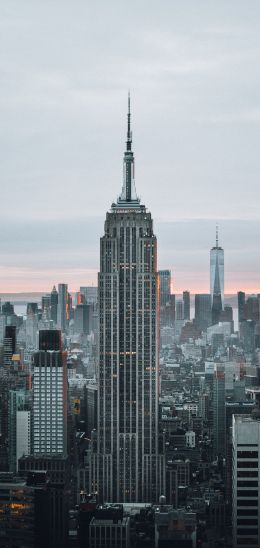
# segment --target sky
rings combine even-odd
[[[195,0],[133,0],[126,2],[122,0],[0,0],[0,179],[1,183],[0,248],[0,292],[49,291],[54,283],[66,282],[72,291],[83,285],[95,284],[99,263],[99,239],[103,232],[105,214],[121,191],[126,130],[127,92],[131,91],[133,141],[137,193],[152,213],[158,242],[158,268],[173,270],[173,291],[209,292],[209,251],[215,241],[215,225],[219,222],[220,242],[225,251],[225,293],[243,290],[249,293],[260,292],[260,187],[259,183],[260,163],[259,145],[260,141],[260,0]]]

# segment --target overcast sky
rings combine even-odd
[[[260,2],[239,0],[130,0],[0,0],[0,166],[1,188],[0,243],[0,291],[49,290],[53,283],[67,282],[72,290],[96,281],[96,273],[99,267],[99,238],[102,234],[105,213],[121,190],[126,126],[127,92],[131,89],[132,105],[133,141],[136,163],[136,185],[138,193],[153,215],[155,232],[158,236],[159,268],[172,268],[174,281],[173,290],[209,291],[209,249],[214,243],[216,221],[220,223],[220,243],[225,248],[226,292],[244,289],[250,292],[260,292],[260,153]]]

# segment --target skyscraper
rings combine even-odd
[[[216,228],[216,242],[215,246],[211,249],[210,254],[210,292],[211,296],[212,318],[212,323],[215,324],[219,322],[219,318],[220,314],[224,307],[224,250],[219,246],[218,239],[218,225]]]
[[[259,462],[260,444],[260,430],[259,411],[252,415],[233,415],[232,435],[233,453],[233,462],[232,479],[233,487],[232,491],[233,499],[232,509],[233,513],[233,542],[232,546],[247,546],[251,547],[260,545],[260,523],[259,500],[260,476]]]
[[[195,297],[195,320],[197,327],[203,331],[205,331],[211,324],[211,299],[210,294],[196,294]]]
[[[170,301],[171,289],[171,271],[169,270],[161,270],[157,273],[159,274],[160,286],[160,305],[161,307],[165,307]]]
[[[188,291],[184,291],[183,294],[184,312],[184,319],[186,320],[190,320],[190,292]]]
[[[225,453],[225,367],[223,364],[215,363],[215,369],[213,379],[213,451],[215,456],[220,454],[223,456]]]
[[[59,328],[63,331],[65,331],[67,326],[68,316],[68,285],[63,283],[59,284],[58,285],[58,301],[57,320],[57,324]]]
[[[51,318],[56,326],[57,323],[57,319],[58,305],[58,293],[55,286],[53,286],[53,288],[51,292]]]
[[[245,316],[245,293],[241,291],[240,290],[237,294],[238,306],[238,321],[239,323],[244,320],[246,319]]]
[[[61,342],[59,350],[55,350],[57,342],[61,340],[59,332],[45,330],[39,335],[40,343],[40,350],[34,354],[33,407],[33,452],[35,456],[43,455],[46,456],[66,456],[67,452],[67,377],[66,358],[61,350]]]
[[[129,98],[126,150],[124,157],[124,176],[122,192],[107,214],[105,224],[105,233],[100,242],[100,271],[98,281],[99,307],[99,361],[98,386],[97,470],[97,487],[101,500],[122,502],[147,501],[157,501],[159,491],[158,476],[158,306],[157,240],[153,232],[153,222],[150,214],[136,195],[134,180],[134,156],[132,150],[132,134],[130,126],[130,100]]]

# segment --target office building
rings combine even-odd
[[[190,320],[190,292],[188,291],[184,291],[183,294],[184,312],[184,320]]]
[[[171,271],[169,270],[158,270],[160,285],[160,307],[164,307],[170,302],[171,288]]]
[[[46,548],[46,546],[50,546],[48,533],[49,531],[49,515],[48,492],[45,474],[38,473],[38,480],[31,483],[11,474],[0,473],[0,547],[16,548]]]
[[[239,547],[248,547],[252,548],[260,545],[260,523],[259,500],[260,478],[259,462],[260,446],[260,423],[259,413],[250,415],[233,415],[232,432],[233,459],[232,480],[233,484],[232,491],[232,498],[233,544],[234,548]]]
[[[104,505],[101,507],[98,506],[94,513],[94,516],[91,521],[89,527],[89,544],[90,548],[130,548],[130,516],[124,516],[123,507],[122,505],[110,504],[112,505]]]
[[[95,466],[97,472],[97,489],[101,500],[123,502],[153,501],[158,499],[159,484],[158,475],[158,334],[159,321],[158,312],[159,301],[158,297],[157,248],[156,237],[153,232],[153,223],[151,215],[137,197],[134,182],[134,158],[132,150],[132,135],[130,127],[130,105],[129,103],[126,151],[124,157],[124,179],[122,193],[107,214],[105,224],[105,235],[101,238],[100,261],[100,271],[98,279],[99,305],[99,352],[98,397],[97,459]]]
[[[80,294],[83,295],[85,300],[83,301],[87,304],[92,304],[96,305],[97,304],[98,288],[95,286],[81,286],[80,289]]]
[[[216,242],[215,246],[211,249],[210,254],[210,293],[211,297],[212,319],[212,323],[215,324],[219,322],[219,316],[224,307],[224,250],[219,246],[218,237],[218,226],[216,229]]]
[[[50,297],[51,302],[50,307],[51,305],[51,319],[54,323],[55,327],[57,325],[58,303],[58,293],[55,286],[53,286]]]
[[[165,504],[165,497],[161,496],[160,498],[160,502],[156,508],[155,506],[155,548],[172,547],[179,547],[196,548],[197,544],[197,534],[196,513],[191,511],[190,509],[173,509],[173,507]]]
[[[203,330],[201,331],[206,331],[207,329],[211,324],[211,299],[210,294],[196,294],[195,297],[195,322],[199,329]]]
[[[22,389],[15,390],[10,390],[8,398],[8,440],[9,462],[9,468],[10,472],[17,472],[17,460],[23,454],[22,449],[24,446],[24,454],[29,454],[31,446],[31,415],[30,410],[31,406],[30,395],[29,391]]]
[[[44,348],[35,353],[34,359],[33,400],[33,455],[61,455],[66,456],[67,452],[67,370],[66,357],[61,350],[53,350],[54,339],[59,339],[59,332],[51,331],[47,330],[40,334],[41,348]]]
[[[92,324],[93,306],[94,305],[88,304],[78,304],[75,309],[74,316],[74,327],[75,333],[89,335],[91,331]]]
[[[224,456],[225,452],[225,365],[216,363],[213,378],[213,450],[215,457],[220,455]]]
[[[84,391],[85,416],[86,432],[90,439],[92,430],[97,429],[97,393],[98,395],[97,385],[92,384],[85,386]]]
[[[16,350],[16,328],[15,326],[7,325],[5,328],[5,335],[3,343],[3,363],[4,367],[7,371],[9,370],[11,365],[12,365],[12,357]]]
[[[57,320],[57,324],[61,331],[65,332],[67,327],[69,318],[68,307],[68,285],[63,283],[59,284],[58,285],[58,301]]]
[[[241,291],[240,290],[237,294],[238,312],[238,321],[239,323],[244,320],[246,319],[245,316],[245,293]]]

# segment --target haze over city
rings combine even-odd
[[[53,283],[64,279],[74,291],[82,284],[95,284],[99,261],[99,237],[103,230],[103,214],[117,197],[122,184],[122,155],[124,150],[127,90],[131,88],[132,102],[133,144],[136,160],[136,184],[138,193],[153,213],[155,231],[158,238],[159,267],[172,269],[174,291],[207,292],[209,287],[209,249],[214,245],[216,221],[220,227],[220,243],[225,249],[225,292],[234,294],[239,288],[249,293],[259,291],[260,244],[259,197],[259,125],[260,121],[259,88],[259,3],[253,0],[245,13],[243,1],[232,2],[165,2],[159,11],[157,2],[86,2],[78,0],[76,4],[67,1],[43,2],[10,0],[0,6],[1,43],[1,73],[0,110],[1,168],[2,182],[0,286],[2,292],[47,291]]]

